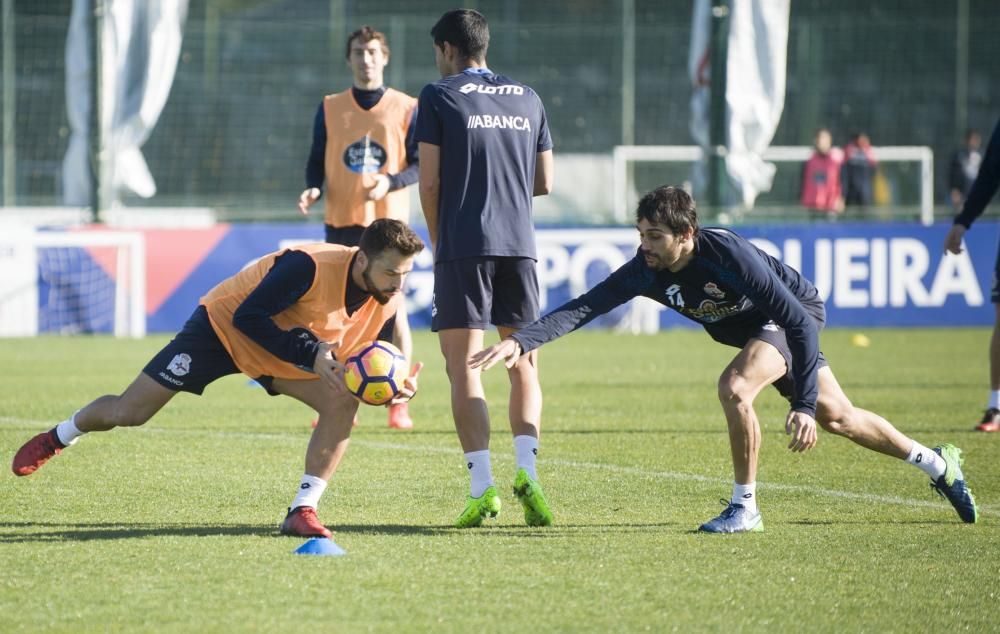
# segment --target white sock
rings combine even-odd
[[[490,451],[487,449],[478,451],[468,452],[464,454],[467,466],[470,472],[471,481],[470,484],[470,495],[477,498],[482,496],[484,491],[489,487],[493,485],[490,460]]]
[[[525,469],[531,478],[537,480],[536,465],[536,459],[538,451],[539,442],[536,437],[528,435],[518,435],[513,438],[517,469]]]
[[[925,472],[932,480],[936,481],[939,477],[945,473],[946,465],[945,461],[935,452],[928,448],[914,441],[906,462],[919,468]]]
[[[740,484],[734,482],[731,502],[742,505],[751,513],[756,513],[758,509],[756,495],[756,482],[752,482],[747,484]]]
[[[56,434],[60,441],[65,446],[69,446],[75,443],[77,439],[85,433],[77,428],[75,422],[75,418],[79,410],[68,419],[60,423],[56,427]]]
[[[327,486],[327,481],[315,476],[304,474],[301,480],[298,492],[293,501],[290,508],[294,509],[303,506],[317,508],[319,501]]]
[[[988,408],[993,408],[1000,409],[1000,390],[991,390],[989,398]]]

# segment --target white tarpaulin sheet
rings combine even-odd
[[[730,25],[727,60],[726,113],[727,146],[726,165],[730,180],[744,206],[751,208],[758,194],[770,190],[775,172],[774,165],[763,161],[761,156],[772,141],[782,114],[785,92],[790,0],[733,0],[730,4]],[[708,152],[711,146],[709,133],[711,0],[694,0],[691,43],[689,51],[689,73],[693,86],[690,129],[695,142]]]
[[[183,27],[187,15],[188,0],[103,0],[104,16],[101,22],[100,124],[106,152],[101,158],[103,168],[109,172],[110,202],[117,202],[124,190],[146,198],[154,196],[157,189],[140,149],[149,137],[166,103],[173,80],[181,47]],[[93,80],[90,41],[94,0],[74,0],[66,50],[66,77],[67,109],[71,132],[63,167],[63,201],[65,205],[86,206],[92,202],[90,134]]]

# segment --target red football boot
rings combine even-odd
[[[395,404],[388,407],[388,427],[395,429],[408,430],[413,428],[413,422],[408,412],[408,403]]]
[[[996,432],[1000,431],[1000,409],[994,408],[990,408],[985,411],[982,421],[975,427],[976,430],[984,432]]]
[[[60,454],[65,447],[59,440],[54,427],[50,430],[36,435],[21,447],[15,455],[12,464],[12,472],[18,476],[24,476],[32,474],[54,456]]]
[[[290,509],[280,528],[281,534],[285,535],[305,537],[320,537],[331,538],[333,533],[319,521],[314,508],[305,506],[301,506],[294,509]]]

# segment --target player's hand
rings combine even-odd
[[[945,252],[949,252],[954,254],[958,254],[962,253],[962,241],[967,229],[965,226],[958,224],[954,224],[950,229],[944,241],[944,248]]]
[[[344,374],[345,366],[336,360],[335,353],[340,346],[339,342],[328,343],[321,341],[318,345],[318,351],[314,363],[314,370],[317,375],[336,391],[342,393],[349,393],[344,382]]]
[[[395,405],[407,402],[413,398],[416,394],[418,389],[418,376],[424,365],[422,362],[416,362],[412,367],[409,376],[405,379],[398,393],[387,405]]]
[[[794,452],[804,452],[815,446],[818,440],[817,431],[817,425],[815,419],[808,414],[792,410],[789,413],[786,420],[786,433],[792,436],[788,448]]]
[[[389,177],[384,174],[378,173],[373,175],[374,184],[368,192],[368,199],[374,201],[380,200],[385,197],[388,192],[391,183]]]
[[[487,370],[494,366],[499,361],[503,360],[505,366],[509,369],[516,363],[522,352],[520,344],[514,338],[507,338],[491,346],[472,355],[468,362],[469,368],[481,368]]]
[[[298,207],[299,211],[304,215],[308,215],[308,208],[320,197],[321,193],[318,188],[309,188],[304,190],[300,196]]]

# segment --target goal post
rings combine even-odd
[[[612,155],[612,183],[614,207],[614,217],[617,222],[625,223],[629,221],[629,195],[632,188],[629,178],[629,164],[639,162],[675,162],[694,163],[703,159],[702,147],[690,145],[622,145],[614,147]],[[934,223],[934,193],[933,150],[926,146],[881,146],[871,148],[879,162],[914,162],[920,165],[919,188],[919,208],[921,224],[928,226]],[[762,156],[763,160],[779,163],[803,163],[811,156],[813,149],[809,146],[770,146]]]
[[[17,225],[0,228],[0,267],[6,272],[0,284],[0,336],[32,336],[40,334],[111,334],[117,337],[143,337],[146,333],[146,284],[145,239],[142,233],[94,230],[72,231],[46,231]]]

